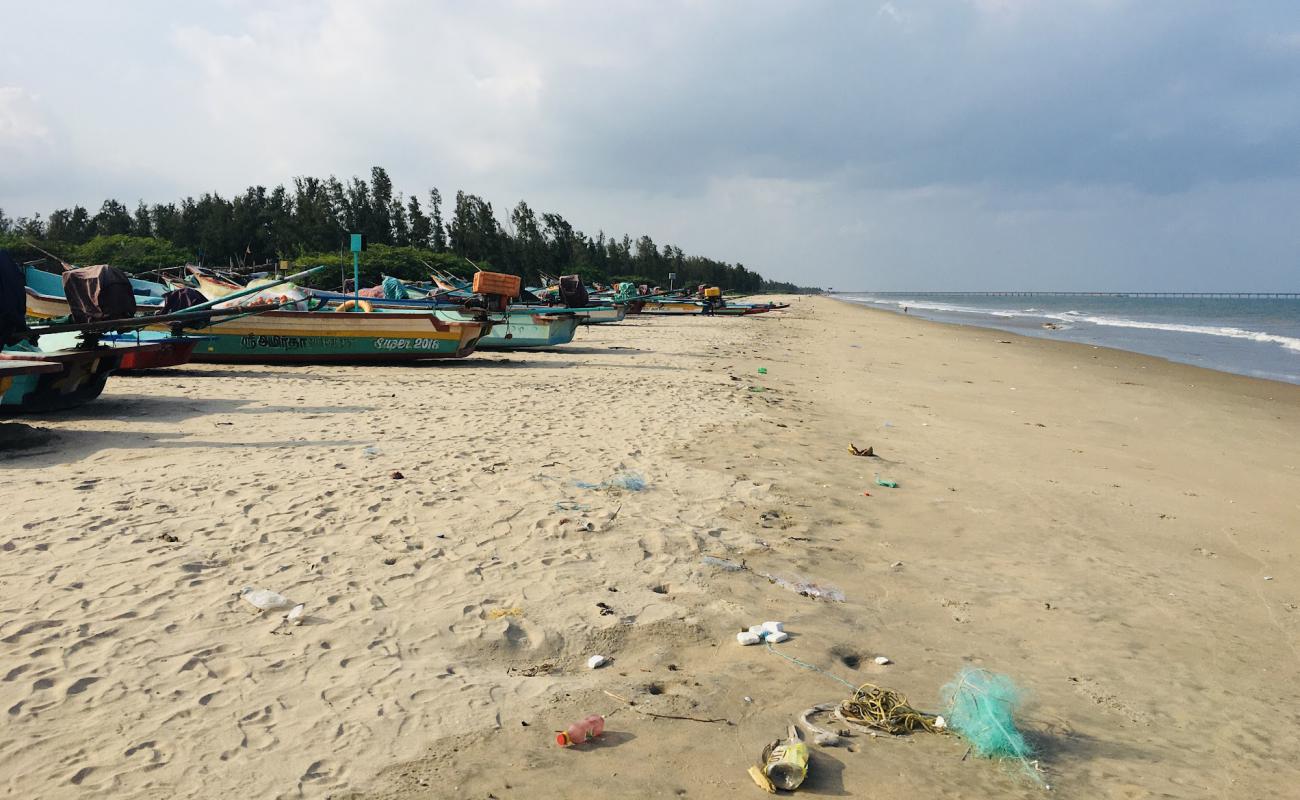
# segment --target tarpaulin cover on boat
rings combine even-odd
[[[190,287],[181,287],[165,292],[164,297],[163,313],[168,314],[176,312],[207,302],[207,298],[198,290]]]
[[[78,323],[130,318],[134,316],[137,308],[134,293],[128,277],[124,272],[107,264],[69,270],[63,273],[63,284],[73,320]]]
[[[585,286],[578,275],[569,275],[560,277],[559,290],[560,299],[565,307],[574,308],[587,307],[589,300],[589,296]]]
[[[11,337],[26,330],[25,313],[26,305],[24,273],[7,250],[0,250],[0,345],[8,343]]]

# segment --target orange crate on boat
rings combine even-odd
[[[478,272],[474,275],[472,287],[473,292],[477,294],[487,294],[500,295],[511,298],[519,296],[521,291],[521,277],[507,274],[488,272]]]

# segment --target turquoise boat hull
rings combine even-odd
[[[510,314],[506,321],[493,323],[491,332],[480,340],[479,349],[507,350],[552,347],[571,343],[581,321],[576,315],[555,315],[539,313],[530,315]]]
[[[55,373],[15,376],[0,397],[0,416],[28,413],[40,413],[63,410],[79,406],[94,400],[101,394],[108,379],[119,367],[126,350],[122,348],[99,347],[82,350],[67,350],[48,352],[11,349],[3,352],[7,358],[35,359],[57,363],[63,368]]]

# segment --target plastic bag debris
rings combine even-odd
[[[638,473],[629,471],[620,473],[605,481],[594,483],[582,481],[575,481],[574,485],[579,488],[593,490],[614,488],[626,491],[639,492],[647,489],[648,485],[644,478]]]
[[[239,597],[259,611],[270,611],[290,609],[298,605],[285,596],[270,590],[245,586],[239,593]]]
[[[722,558],[706,555],[701,557],[701,563],[707,565],[716,567],[729,572],[741,571],[747,568],[743,564]]]
[[[812,599],[825,600],[835,602],[845,602],[845,594],[837,588],[830,586],[823,586],[809,581],[799,580],[790,580],[783,577],[764,573],[757,573],[762,577],[766,578],[772,583],[795,593]]]

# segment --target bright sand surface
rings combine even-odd
[[[763,797],[744,770],[802,708],[847,696],[844,685],[759,647],[739,647],[734,633],[763,620],[783,620],[792,639],[773,648],[855,684],[868,681],[905,692],[920,709],[938,710],[940,687],[968,664],[1008,674],[1028,695],[1017,720],[1038,751],[1053,795],[1068,798],[1291,797],[1300,780],[1300,388],[1195,369],[1132,354],[933,323],[806,297],[784,312],[739,319],[656,318],[592,328],[570,347],[406,368],[196,366],[113,380],[100,402],[34,423],[58,432],[52,445],[0,457],[0,787],[10,797]],[[1014,768],[969,756],[959,737],[920,734],[904,741],[853,735],[848,748],[814,749],[805,795],[885,798],[1038,797],[1043,791]],[[307,606],[302,626],[255,613],[235,596],[243,585],[274,589]],[[600,743],[560,750],[552,731],[591,712],[609,715]],[[841,589],[845,602],[805,598],[762,575]],[[632,471],[648,484],[638,493],[607,483]],[[701,562],[704,555],[745,563],[738,572]],[[849,456],[848,443],[874,446],[879,458]],[[602,670],[584,666],[596,652],[613,658]]]

